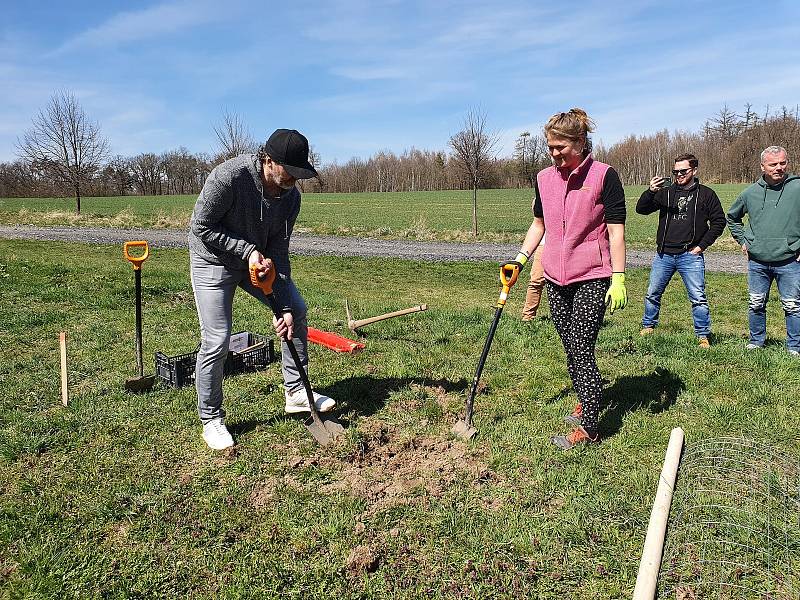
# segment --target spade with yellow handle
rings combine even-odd
[[[502,287],[496,306],[495,315],[482,351],[472,383],[470,393],[466,405],[464,418],[458,421],[451,430],[454,435],[465,440],[470,440],[477,434],[477,430],[472,424],[472,420],[475,396],[477,391],[478,385],[489,351],[494,336],[504,308],[510,289],[518,279],[520,268],[517,264],[505,264],[500,267],[500,279]]]

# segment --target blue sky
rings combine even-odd
[[[194,152],[215,151],[213,128],[225,110],[239,114],[259,141],[279,126],[304,131],[326,164],[387,149],[399,152],[407,148],[446,149],[449,137],[459,129],[467,109],[479,106],[500,138],[500,155],[510,155],[515,137],[523,130],[538,132],[550,114],[576,106],[584,107],[599,125],[595,137],[608,145],[631,133],[650,133],[664,128],[696,130],[725,103],[738,112],[747,101],[758,111],[800,104],[800,47],[798,43],[800,2],[613,2],[411,2],[391,1],[287,2],[211,1],[26,3],[1,1],[0,44],[0,161],[15,159],[15,142],[56,89],[72,91],[108,138],[113,154],[160,152],[183,146]]]

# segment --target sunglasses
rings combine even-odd
[[[683,176],[689,173],[694,169],[692,168],[688,168],[684,169],[672,170],[672,174],[675,176]]]

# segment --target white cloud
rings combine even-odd
[[[221,14],[219,8],[214,4],[203,2],[194,2],[186,0],[161,4],[140,10],[118,13],[99,25],[86,30],[69,39],[56,50],[54,54],[59,54],[83,47],[109,47],[185,31],[201,25],[218,22]],[[227,2],[224,15],[231,16],[231,5],[236,3]]]

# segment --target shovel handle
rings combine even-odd
[[[148,241],[128,241],[124,243],[123,250],[124,258],[131,262],[134,270],[139,271],[143,262],[149,257],[149,248]],[[131,255],[130,250],[134,248],[142,249],[142,254],[135,256]]]
[[[274,264],[270,259],[266,259],[266,266],[250,265],[250,280],[253,285],[264,292],[273,313],[277,319],[283,318],[282,312],[272,292],[272,286],[276,276]],[[308,398],[309,407],[313,421],[317,425],[324,428],[319,412],[315,405],[312,388],[306,372],[302,365],[297,350],[292,341],[288,341],[283,339],[296,366]]]
[[[502,287],[496,307],[501,308],[505,305],[510,289],[517,281],[520,271],[520,267],[516,265],[507,264],[500,267],[500,279]]]
[[[260,289],[268,296],[272,294],[272,289],[276,274],[274,264],[271,259],[267,258],[265,267],[254,264],[250,266],[250,280],[252,285]]]

